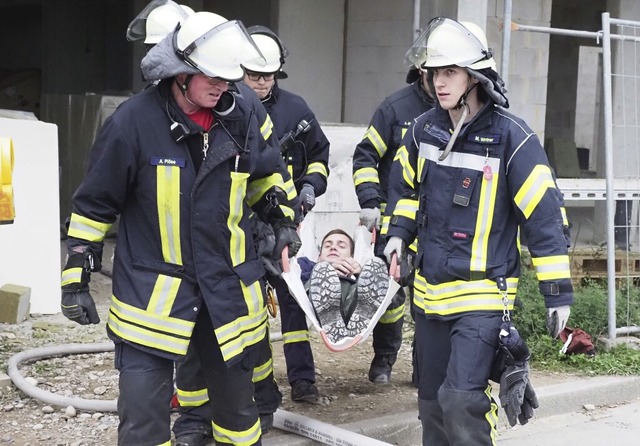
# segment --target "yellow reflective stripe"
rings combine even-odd
[[[185,355],[189,344],[190,330],[181,334],[183,338],[165,327],[161,327],[162,332],[154,329],[157,325],[149,326],[144,325],[149,317],[139,318],[124,319],[123,316],[129,316],[118,311],[118,305],[125,306],[112,295],[112,305],[108,317],[108,327],[118,336],[126,340],[145,346],[178,355]],[[169,321],[169,326],[176,326],[175,322],[166,317],[163,320]],[[193,323],[182,321],[185,324],[190,324],[193,328]],[[143,316],[156,316],[146,314]]]
[[[551,256],[532,258],[532,262],[535,269],[537,278],[539,281],[546,280],[569,279],[571,276],[570,261],[568,255],[559,255],[555,256]]]
[[[188,391],[177,388],[177,396],[180,406],[187,407],[197,407],[201,406],[209,401],[208,392],[206,388],[193,391]]]
[[[310,338],[309,337],[309,330],[297,330],[299,331],[284,332],[282,333],[283,337],[283,344],[287,344],[299,342],[308,342]]]
[[[377,168],[366,167],[357,170],[354,172],[353,177],[354,185],[357,186],[363,183],[367,183],[367,182],[380,184]]]
[[[519,209],[523,212],[524,216],[528,219],[548,189],[556,189],[556,185],[554,181],[549,167],[545,165],[537,165],[532,171],[517,193],[514,200]]]
[[[262,381],[269,377],[273,371],[273,361],[270,357],[266,362],[253,368],[252,382],[255,383]]]
[[[260,325],[266,315],[266,307],[262,307],[259,312],[241,316],[230,322],[216,329],[216,336],[220,344],[227,342],[239,336],[242,332],[254,329]]]
[[[380,211],[383,216],[386,211],[387,203],[385,202],[381,202],[380,205]]]
[[[569,225],[568,219],[565,207],[561,207],[560,209],[562,218],[563,224],[565,227],[568,227]]]
[[[269,139],[273,131],[273,123],[269,115],[267,114],[265,118],[265,120],[260,129],[260,131],[265,141]]]
[[[148,311],[154,314],[165,316],[169,316],[177,295],[182,279],[159,274],[158,278],[154,287],[149,303],[147,307]]]
[[[367,130],[365,134],[365,139],[368,139],[376,150],[378,154],[379,158],[382,158],[385,154],[387,150],[387,146],[380,136],[377,130],[371,125]]]
[[[306,174],[309,175],[315,173],[317,173],[325,177],[329,176],[328,175],[328,172],[326,167],[323,163],[319,162],[314,162],[309,164],[307,168]]]
[[[81,282],[81,280],[83,269],[82,267],[75,267],[73,268],[69,268],[63,271],[61,279],[62,283],[61,282],[62,286],[67,285],[73,283],[77,283]]]
[[[427,314],[449,315],[472,311],[502,311],[504,307],[501,294],[495,282],[487,279],[478,281],[457,281],[436,285],[430,285],[417,271],[414,282],[414,303]],[[517,290],[517,278],[507,278],[508,290],[508,308],[512,310]]]
[[[257,325],[224,344],[220,343],[221,352],[224,360],[227,361],[241,353],[246,348],[256,344],[265,338],[267,331],[267,320],[268,316],[266,307],[264,307],[260,314],[262,315]],[[248,319],[240,317],[239,319]]]
[[[112,224],[108,223],[103,223],[87,218],[73,212],[71,215],[68,232],[68,236],[92,242],[99,242],[103,241]]]
[[[391,218],[390,216],[386,215],[384,215],[382,219],[382,223],[380,233],[381,235],[385,235],[387,234]]]
[[[261,433],[259,418],[254,425],[247,430],[237,431],[224,428],[212,421],[213,433],[214,439],[219,443],[227,444],[237,446],[252,446],[260,439]]]
[[[415,271],[413,284],[414,292],[413,301],[419,308],[424,309],[424,297],[426,294],[426,279],[420,274],[420,270],[418,269]]]
[[[399,147],[394,158],[394,162],[399,162],[402,168],[402,172],[403,178],[407,185],[413,188],[414,184],[415,172],[409,161],[408,151],[405,145]]]
[[[413,251],[415,253],[417,253],[418,247],[418,240],[416,237],[410,245],[409,244],[409,249]]]
[[[408,129],[409,128],[403,128],[401,131],[401,138],[404,138],[405,135]]]
[[[478,207],[479,206],[472,246],[470,262],[470,270],[475,271],[482,272],[486,271],[488,244],[491,230],[498,187],[499,175],[497,170],[489,181],[482,176],[482,182]]]
[[[247,203],[252,206],[260,200],[268,190],[275,186],[286,192],[285,184],[282,176],[279,172],[274,174],[258,179],[249,182],[246,194]]]
[[[243,208],[247,185],[248,173],[236,172],[231,172],[231,185],[229,199],[229,213],[227,219],[227,225],[230,231],[229,250],[232,266],[236,266],[244,262],[246,255],[245,251],[246,245],[246,241],[245,232],[240,228],[239,224],[243,216]]]
[[[285,192],[287,196],[287,199],[291,201],[292,200],[297,196],[297,192],[295,186],[295,185],[292,179],[290,179],[285,182],[284,181]]]
[[[278,207],[281,211],[284,216],[290,220],[293,221],[295,217],[295,213],[291,207],[283,205],[279,205]]]
[[[254,313],[258,313],[262,307],[262,302],[264,302],[264,296],[262,292],[262,287],[260,281],[256,281],[251,284],[247,286],[241,281],[240,284],[245,302],[248,310],[249,314]]]
[[[171,440],[168,441],[160,444],[157,446],[171,446]]]
[[[379,320],[379,323],[386,324],[391,324],[396,322],[404,316],[405,309],[405,305],[403,304],[399,306],[399,307],[385,311]]]
[[[485,418],[490,426],[490,432],[491,442],[492,446],[497,446],[497,434],[498,412],[498,406],[496,402],[493,398],[491,393],[492,389],[490,383],[486,388],[484,392],[490,403],[490,407],[488,411],[485,415]]]
[[[180,167],[176,166],[159,165],[156,169],[157,185],[157,199],[158,217],[163,258],[167,262],[175,264],[182,265],[180,238]]]
[[[402,216],[411,219],[415,219],[418,208],[418,201],[414,199],[405,198],[398,201],[393,211],[393,216]]]
[[[473,293],[480,294],[485,294],[488,292],[499,292],[496,282],[488,279],[472,281],[458,280],[435,285],[427,284],[426,288],[427,292],[431,299],[439,300],[462,296]],[[518,278],[507,278],[508,293],[515,294]]]
[[[120,319],[130,321],[156,331],[169,333],[173,335],[186,338],[190,337],[194,326],[194,322],[188,321],[174,317],[160,315],[149,312],[150,311],[140,309],[121,301],[112,295],[110,311]]]

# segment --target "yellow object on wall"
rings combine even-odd
[[[12,139],[7,137],[0,137],[0,224],[10,224],[14,222],[15,214],[13,188],[12,181],[14,161],[14,152]]]

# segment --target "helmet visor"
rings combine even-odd
[[[221,78],[228,81],[238,81],[242,79],[244,74],[241,65],[250,60],[261,60],[263,65],[266,60],[241,22],[237,20],[232,20],[221,24],[211,29],[180,51],[177,46],[176,40],[178,32],[174,33],[174,47],[179,55],[189,64],[207,76]]]
[[[167,5],[171,8],[175,10],[176,17],[182,17],[182,21],[188,17],[188,13],[178,4],[171,0],[152,0],[130,23],[127,28],[126,37],[128,41],[134,41],[144,39],[146,36],[146,22],[151,12],[159,7]]]
[[[430,21],[426,28],[414,42],[405,55],[405,65],[409,67],[415,65],[429,67],[439,67],[453,65],[465,67],[491,56],[488,50],[477,37],[461,24],[454,20],[442,17],[436,17]]]

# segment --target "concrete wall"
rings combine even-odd
[[[536,133],[540,139],[544,141],[548,66],[549,36],[545,34],[526,32],[511,32],[509,55],[509,76],[505,79],[510,105],[510,111],[523,118]],[[512,2],[512,21],[524,25],[549,27],[551,17],[551,0],[533,0],[524,2],[516,1]],[[504,15],[504,5],[502,1],[496,0],[487,0],[487,25],[486,32],[489,46],[494,50],[494,57],[499,68],[501,66],[503,50],[502,45],[503,34],[501,28]]]
[[[359,220],[358,216],[360,208],[356,196],[352,178],[352,159],[355,146],[361,141],[366,130],[366,125],[354,125],[323,123],[322,127],[331,144],[329,162],[330,172],[327,190],[325,194],[318,198],[316,207],[314,208],[315,218],[315,231],[318,242],[330,229],[341,228],[352,235]]]
[[[281,85],[287,89],[302,95],[315,113],[319,120],[337,122],[341,120],[343,72],[344,20],[344,0],[326,0],[322,1],[306,0],[280,0],[277,24],[280,36],[289,50],[290,55],[286,65],[289,76]]]
[[[376,108],[385,97],[406,85],[405,77],[408,70],[403,63],[404,55],[413,40],[413,1],[405,0],[390,2],[383,0],[349,0],[347,13],[348,27],[345,60],[345,75],[344,122],[367,124]]]

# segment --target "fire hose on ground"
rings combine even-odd
[[[29,383],[18,370],[21,362],[34,361],[51,357],[60,356],[109,352],[114,350],[114,344],[110,342],[104,343],[78,344],[66,344],[44,347],[23,351],[12,356],[8,362],[8,374],[14,384],[27,395],[45,403],[61,407],[71,406],[80,410],[99,412],[117,412],[117,400],[98,400],[63,396],[43,390]],[[390,444],[326,423],[301,415],[278,409],[274,415],[274,427],[306,437],[327,445],[380,446],[391,446]]]

